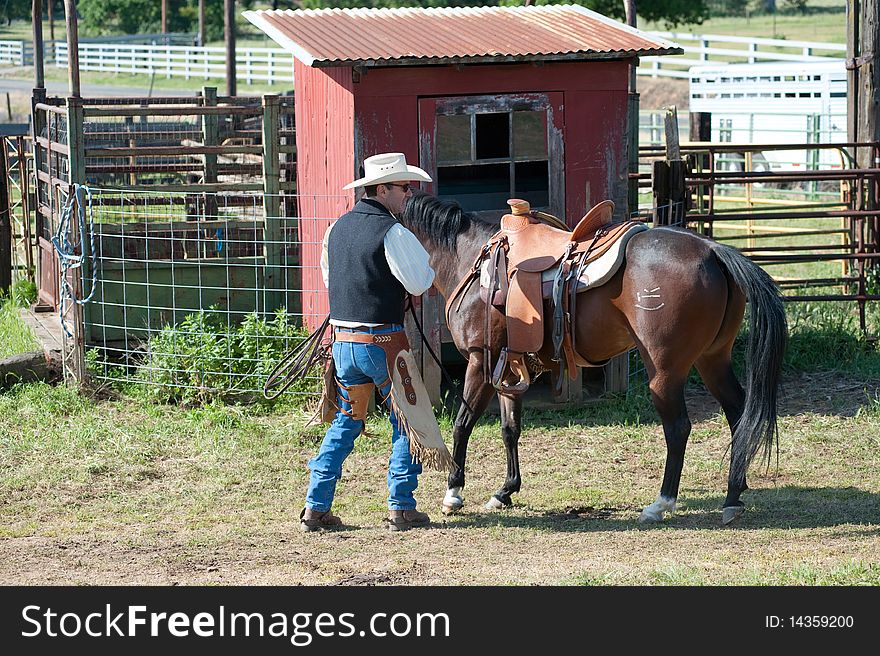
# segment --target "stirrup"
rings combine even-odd
[[[511,395],[519,395],[527,391],[530,385],[530,378],[528,370],[523,360],[523,354],[512,357],[506,347],[502,349],[492,377],[492,386],[502,394]],[[507,383],[503,380],[505,372],[508,368],[509,363],[509,373],[518,376],[519,380],[513,384]]]

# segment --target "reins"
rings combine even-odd
[[[318,328],[276,365],[265,382],[263,392],[265,398],[271,400],[276,398],[290,387],[295,380],[307,372],[315,365],[326,360],[329,356],[326,347],[323,343],[325,334],[329,326],[329,313]]]
[[[470,413],[473,414],[473,410],[458,391],[448,372],[440,360],[431,347],[427,339],[415,312],[412,300],[412,296],[408,294],[407,299],[408,308],[418,331],[422,339],[422,343],[428,351],[432,358],[437,363],[444,378],[455,396]]]

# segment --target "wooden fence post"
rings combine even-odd
[[[205,114],[202,118],[203,146],[219,146],[219,114]],[[204,174],[203,183],[216,183],[218,178],[218,156],[214,154],[203,154]],[[217,203],[216,196],[207,191],[204,195],[204,207],[205,219],[217,218]],[[205,87],[203,89],[204,107],[217,107],[217,87]]]
[[[711,113],[703,112],[691,112],[690,117],[690,142],[711,142]],[[692,155],[692,166],[698,171],[705,172],[710,170],[710,157],[708,153]],[[700,185],[696,190],[696,197],[697,207],[700,214],[705,214],[707,209],[706,194],[706,185]],[[703,222],[701,222],[700,228],[701,234],[709,234]]]
[[[266,291],[266,312],[271,312],[281,307],[287,308],[288,304],[284,296],[284,290],[288,289],[284,274],[284,262],[283,255],[286,251],[282,226],[280,195],[279,140],[280,107],[281,101],[279,95],[264,95],[262,100],[263,110],[262,120],[263,174],[264,184],[263,197],[264,219],[264,245],[266,261],[266,275],[264,283]]]
[[[69,178],[68,203],[75,203],[75,184],[86,184],[85,167],[84,118],[82,99],[78,95],[67,98],[67,132],[69,152],[68,164]],[[87,373],[85,362],[85,348],[86,342],[84,312],[84,306],[71,299],[69,309],[73,331],[72,339],[65,336],[65,351],[64,364],[65,378],[67,382],[82,385],[86,383]],[[83,278],[91,273],[84,257],[82,266],[67,273],[74,300],[83,298]],[[80,243],[80,255],[86,255],[86,236],[79,233],[78,221],[71,219],[70,224],[70,241],[74,244]],[[81,209],[77,207],[72,212],[73,217]]]
[[[12,285],[12,256],[13,246],[11,214],[9,204],[9,177],[7,173],[7,151],[5,139],[0,136],[0,170],[3,174],[0,180],[0,295],[7,293]]]

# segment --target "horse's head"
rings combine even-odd
[[[456,201],[443,200],[421,191],[415,191],[408,201],[400,218],[401,223],[415,234],[423,243],[430,242],[437,246],[452,251],[456,250],[459,236],[470,231],[474,227],[488,224],[464,211]]]

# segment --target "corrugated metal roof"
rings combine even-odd
[[[377,66],[417,64],[483,63],[509,61],[534,61],[607,59],[683,53],[678,45],[654,37],[577,5],[546,5],[542,6],[444,8],[346,9],[248,11],[242,15],[306,64],[315,67],[360,65]]]

